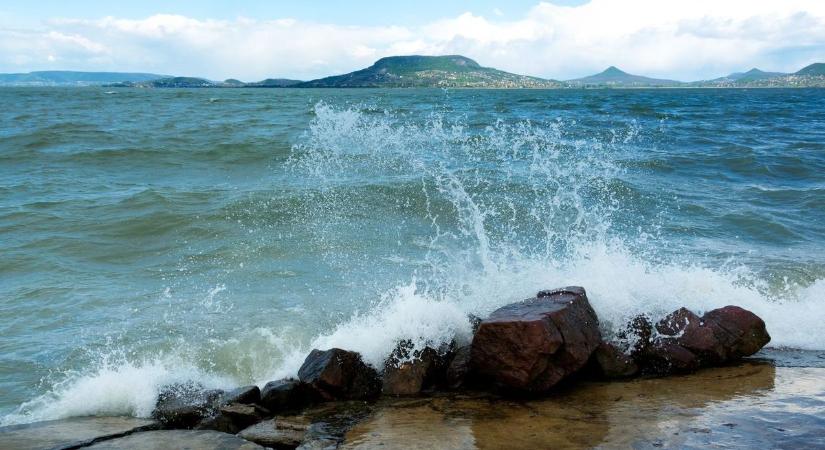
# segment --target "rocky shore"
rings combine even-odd
[[[369,429],[381,428],[380,421],[401,411],[438,412],[444,422],[452,411],[478,411],[483,404],[495,414],[504,414],[514,404],[548,401],[582,383],[599,386],[615,403],[639,404],[640,384],[654,385],[668,375],[690,374],[701,368],[724,366],[757,352],[770,341],[764,322],[753,313],[733,305],[713,310],[701,316],[682,307],[655,323],[645,316],[635,317],[613,341],[603,340],[596,314],[580,286],[538,292],[535,297],[501,307],[484,319],[472,318],[475,328],[472,343],[462,347],[454,343],[436,348],[413,348],[410,342],[400,342],[381,368],[370,367],[357,353],[343,349],[314,349],[306,358],[295,379],[274,380],[263,387],[248,386],[226,391],[205,389],[196,382],[166,386],[159,395],[152,419],[108,418],[112,423],[95,422],[100,418],[84,418],[0,428],[0,439],[10,448],[193,448],[250,449],[254,448],[303,449],[337,448],[357,443],[381,446],[389,443]],[[477,446],[477,442],[445,443],[444,447],[461,448]],[[512,425],[512,433],[522,430],[529,414]],[[540,440],[520,436],[524,445],[536,445]],[[568,402],[564,408],[575,410],[589,407]],[[57,440],[36,440],[36,435],[57,437]],[[546,436],[548,445],[558,442]]]

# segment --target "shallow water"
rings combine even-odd
[[[192,378],[220,388],[294,374],[309,348],[337,346],[359,351],[377,365],[399,339],[412,339],[419,345],[469,336],[468,313],[483,315],[500,305],[532,295],[539,289],[575,284],[584,285],[608,335],[637,312],[660,315],[683,305],[701,311],[728,304],[740,304],[765,318],[774,346],[823,351],[825,342],[825,90],[463,91],[421,90],[118,90],[111,96],[100,89],[0,88],[0,113],[0,412],[3,424],[90,414],[149,414],[160,385]]]
[[[584,383],[556,393],[547,399],[519,402],[471,396],[401,401],[385,401],[371,417],[350,430],[343,448],[471,449],[598,448],[820,448],[825,445],[825,368],[776,368],[769,364],[743,364],[737,367],[709,369],[687,376],[605,383]]]

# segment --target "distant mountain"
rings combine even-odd
[[[299,84],[304,82],[300,80],[284,79],[275,79],[269,78],[258,82],[248,83],[244,87],[270,88],[289,87]]]
[[[796,72],[794,75],[807,76],[825,76],[825,63],[814,63]]]
[[[601,73],[581,78],[569,80],[565,83],[574,87],[589,86],[630,87],[654,87],[677,86],[684,84],[678,81],[662,79],[651,78],[627,73],[613,66],[611,66]]]
[[[68,85],[77,85],[81,86],[92,85],[100,85],[114,83],[137,82],[141,82],[163,78],[168,76],[148,73],[97,72],[61,71],[36,71],[27,73],[0,74],[0,85],[37,86]]]
[[[767,72],[754,68],[746,72],[739,72],[730,74],[726,77],[723,77],[723,79],[745,82],[766,79],[788,75],[787,73],[775,72]]]
[[[347,74],[327,77],[298,84],[296,87],[447,87],[499,88],[549,88],[562,87],[560,82],[515,74],[480,66],[475,60],[459,55],[437,56],[412,56],[397,56],[381,58],[370,67]]]

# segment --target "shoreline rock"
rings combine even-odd
[[[506,388],[531,392],[545,392],[571,374],[584,367],[593,352],[601,341],[598,320],[587,299],[584,289],[580,287],[569,287],[555,290],[539,292],[536,297],[502,307],[493,312],[487,319],[482,321],[473,339],[471,353],[471,367],[474,372]]]

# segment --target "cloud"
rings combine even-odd
[[[371,64],[376,58],[397,54],[465,54],[484,64],[519,73],[562,79],[588,74],[613,64],[631,72],[680,79],[708,78],[756,66],[769,70],[794,70],[815,60],[825,60],[825,2],[817,0],[750,1],[742,0],[696,0],[691,2],[658,0],[595,0],[579,6],[563,6],[541,2],[520,17],[509,20],[493,12],[489,17],[468,12],[419,26],[347,26],[290,19],[267,20],[246,18],[202,20],[178,15],[160,14],[141,19],[106,17],[95,20],[60,18],[46,21],[40,29],[22,29],[0,26],[0,71],[66,68],[81,70],[133,70],[201,76],[217,79],[232,77],[250,80],[281,76],[306,79],[350,71]]]

